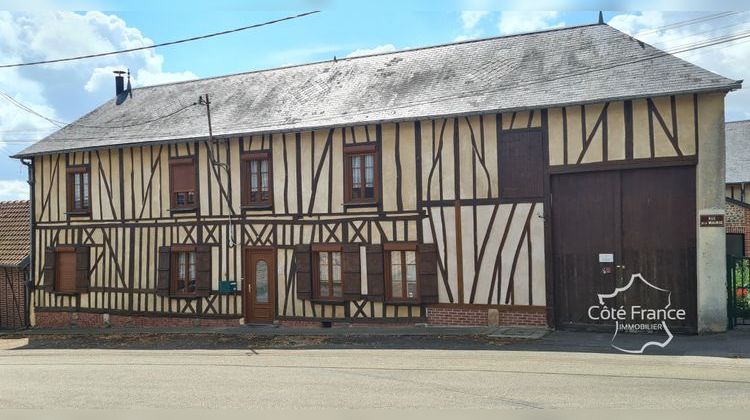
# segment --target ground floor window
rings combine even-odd
[[[173,250],[172,258],[173,262],[172,273],[172,294],[191,294],[195,292],[196,288],[196,253],[195,249],[184,248],[180,249]]]
[[[388,300],[395,301],[414,301],[418,300],[418,282],[417,255],[416,244],[388,244],[384,247],[386,254],[385,262],[386,266],[386,293]]]
[[[314,273],[314,280],[316,297],[320,299],[339,299],[343,298],[343,288],[341,262],[341,250],[340,246],[316,246],[313,251]]]
[[[62,247],[57,249],[56,258],[56,264],[57,270],[54,290],[58,293],[77,293],[76,282],[76,257],[75,248],[71,247]]]

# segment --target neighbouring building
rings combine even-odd
[[[29,201],[5,201],[0,203],[0,329],[20,329],[28,327],[28,298],[27,281],[29,277],[30,227],[30,220]]]
[[[725,127],[726,139],[726,223],[727,241],[727,254],[737,256],[750,256],[750,120],[727,122]]]
[[[598,24],[486,39],[127,90],[122,76],[116,76],[117,97],[15,156],[30,165],[34,210],[33,295],[36,325],[229,325],[278,321],[283,324],[357,323],[514,324],[574,328],[588,327],[587,308],[631,274],[639,272],[655,284],[672,291],[672,304],[687,310],[688,318],[678,327],[687,331],[717,331],[726,328],[725,228],[699,225],[699,215],[724,215],[724,97],[742,85],[658,50],[607,25]]]

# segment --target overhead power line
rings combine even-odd
[[[40,61],[23,63],[5,64],[0,65],[0,68],[6,68],[30,66],[37,65],[72,61],[113,55],[173,45],[200,40],[256,28],[303,17],[321,12],[316,10],[282,18],[242,27],[204,35],[173,41],[166,42],[158,44],[127,49],[79,56]]]

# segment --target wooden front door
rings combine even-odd
[[[275,317],[275,288],[276,284],[275,267],[275,253],[274,249],[268,248],[247,248],[246,254],[244,294],[245,298],[245,323],[272,323]]]
[[[624,287],[632,274],[641,273],[646,280],[659,287],[671,291],[672,307],[685,308],[689,319],[669,325],[688,331],[696,329],[696,275],[695,168],[691,166],[675,167],[655,168],[557,175],[552,178],[552,231],[555,319],[557,328],[573,328],[611,326],[613,321],[593,322],[588,317],[588,307],[597,303],[597,293],[612,293],[615,287]],[[619,305],[657,306],[660,296],[644,289],[640,294],[618,294],[615,303]],[[613,257],[612,271],[607,273],[599,259]]]

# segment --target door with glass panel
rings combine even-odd
[[[273,322],[275,315],[275,251],[271,248],[247,248],[246,253],[245,276],[244,294],[245,298],[245,321],[248,323],[269,323]]]

